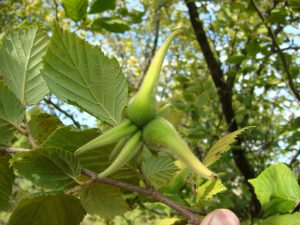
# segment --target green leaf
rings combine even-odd
[[[103,218],[107,219],[111,219],[116,216],[124,213],[129,210],[129,208],[121,193],[119,188],[110,185],[100,184],[94,184],[90,186],[83,189],[80,193],[80,200],[82,204],[89,214],[97,215]]]
[[[169,182],[173,177],[178,169],[174,163],[170,158],[171,157],[163,156],[156,156],[158,157],[153,157],[147,158],[145,162],[143,163],[142,168],[143,173],[154,187],[158,188],[157,189],[162,187],[169,183]]]
[[[252,128],[250,127],[246,127],[244,128],[243,128],[233,132],[226,135],[215,143],[211,149],[208,152],[203,161],[204,165],[209,166],[218,160],[222,154],[230,149],[230,145],[234,142],[236,137],[247,129]]]
[[[225,186],[222,183],[220,179],[213,181],[208,180],[203,184],[197,188],[197,201],[200,202],[206,201],[213,197],[215,195],[223,191],[227,190]]]
[[[268,218],[264,220],[259,222],[259,225],[299,225],[300,217],[300,213],[298,212],[293,214],[279,215],[268,217]]]
[[[231,57],[230,55],[226,61],[226,63],[233,64],[239,64],[243,62],[246,58],[246,56],[244,55],[232,55]]]
[[[13,170],[10,166],[8,161],[12,158],[7,154],[1,154],[0,152],[0,211],[8,209],[10,197],[12,193],[12,184],[13,186],[15,176],[14,175]]]
[[[288,4],[291,9],[297,12],[300,12],[300,0],[288,0]]]
[[[99,13],[100,13],[107,10],[111,10],[115,9],[116,5],[116,0],[94,0],[92,4],[91,3],[91,8],[89,12],[90,14]]]
[[[63,0],[62,3],[62,5],[65,11],[66,15],[66,16],[77,22],[81,20],[86,16],[88,4],[88,0]]]
[[[72,153],[81,146],[85,144],[96,137],[100,135],[100,133],[98,129],[92,129],[80,130],[76,129],[71,126],[66,126],[68,127],[63,127],[59,128],[53,132],[53,134],[40,146],[43,147],[56,147],[64,149],[66,151],[72,152]]]
[[[284,23],[286,20],[286,16],[287,18],[288,14],[286,10],[273,10],[270,14],[268,18],[267,17],[266,22],[275,23]]]
[[[24,153],[17,153],[13,161],[13,165],[14,167],[20,175],[30,180],[35,184],[42,187],[47,188],[45,189],[62,190],[69,189],[75,185],[74,179],[80,175],[80,166],[78,160],[74,157],[72,153],[63,150],[58,148],[43,148],[28,152]]]
[[[38,114],[33,114],[29,123],[29,128],[31,132],[33,137],[37,143],[39,145],[45,141],[58,127],[63,125],[61,121],[56,117],[52,115],[45,113],[40,113]]]
[[[261,173],[257,178],[248,180],[252,185],[259,200],[262,205],[265,215],[271,215],[277,213],[284,213],[291,212],[295,208],[297,203],[300,199],[300,189],[296,177],[290,169],[285,165],[280,163],[270,166]]]
[[[21,101],[22,105],[32,105],[38,103],[48,92],[47,86],[40,73],[42,66],[42,57],[45,53],[48,42],[48,38],[47,34],[35,25],[30,26],[25,28],[24,27],[7,32],[4,38],[2,48],[0,51],[0,69],[5,82],[9,88],[17,97]]]
[[[77,103],[81,107],[98,118],[112,125],[116,125],[121,119],[121,114],[123,109],[127,102],[127,83],[123,75],[119,65],[116,59],[105,56],[98,47],[92,46],[72,33],[63,30],[54,24],[53,34],[44,60],[44,69],[43,74],[51,91],[63,100]]]
[[[91,25],[92,29],[95,30],[100,30],[103,28],[111,32],[119,33],[123,33],[126,31],[130,30],[130,25],[129,27],[128,23],[123,20],[118,18],[106,17],[101,17],[103,18],[98,18],[93,21]]]
[[[83,218],[86,213],[79,201],[79,200],[72,196],[61,194],[62,195],[53,196],[51,195],[35,197],[29,199],[25,199],[19,202],[17,206],[13,212],[9,220],[8,225],[79,225]]]
[[[4,144],[6,142],[13,138],[13,134],[15,130],[15,126],[22,122],[24,115],[24,108],[19,101],[0,79],[0,143]]]

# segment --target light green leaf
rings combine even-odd
[[[59,126],[63,126],[62,122],[56,117],[52,115],[45,113],[40,113],[38,114],[33,114],[29,123],[29,128],[31,132],[33,137],[37,143],[39,145],[45,141]]]
[[[13,138],[13,134],[15,130],[15,126],[22,122],[24,115],[24,108],[16,97],[11,92],[5,85],[3,81],[0,80],[0,143],[4,143],[9,140]]]
[[[0,51],[0,70],[5,82],[9,88],[17,97],[21,101],[22,105],[32,105],[38,103],[48,92],[47,86],[40,73],[42,66],[42,58],[46,50],[46,47],[48,43],[48,38],[47,34],[35,25],[32,25],[25,28],[24,27],[7,32],[4,37],[2,49]]]
[[[1,154],[0,152],[0,211],[5,210],[9,207],[9,203],[10,197],[12,193],[12,184],[13,186],[15,176],[14,175],[13,170],[10,166],[8,161],[12,158],[7,154]]]
[[[19,202],[17,206],[13,212],[9,220],[8,225],[79,225],[83,218],[86,213],[79,201],[79,200],[72,196],[61,194],[62,195],[53,196],[51,195],[35,197],[29,199],[25,199]]]
[[[80,200],[82,204],[88,213],[96,215],[106,219],[111,219],[116,216],[124,213],[129,210],[129,208],[121,193],[119,188],[108,185],[102,184],[94,184],[90,186],[83,189],[80,193]]]
[[[203,184],[197,188],[197,201],[200,202],[206,201],[213,197],[215,195],[223,191],[227,190],[225,186],[222,183],[220,179],[213,181],[208,180]]]
[[[147,158],[145,162],[143,163],[142,168],[143,173],[154,187],[159,188],[163,187],[164,186],[169,183],[169,181],[173,178],[175,174],[178,169],[174,163],[170,158],[171,157],[163,156],[156,156],[158,157],[153,157]]]
[[[86,16],[88,4],[88,0],[63,0],[62,3],[62,5],[65,11],[67,17],[68,17],[77,22],[81,20]]]
[[[59,128],[53,132],[53,134],[40,146],[43,147],[56,147],[64,149],[66,151],[72,152],[72,153],[81,146],[85,144],[96,137],[100,135],[100,133],[98,129],[92,129],[80,130],[76,129],[71,126],[66,126],[68,127],[63,127]]]
[[[30,180],[35,184],[39,186],[43,187],[47,189],[60,190],[64,190],[73,187],[75,184],[74,179],[80,175],[80,166],[78,160],[74,157],[72,153],[63,150],[58,148],[43,148],[28,152],[24,153],[17,153],[13,161],[13,165],[14,167],[20,175]]]
[[[93,30],[100,30],[103,28],[111,32],[119,33],[123,33],[126,31],[130,30],[130,25],[129,27],[128,23],[123,20],[118,18],[106,17],[101,17],[103,18],[98,18],[93,21],[91,26]]]
[[[94,0],[92,4],[91,3],[91,8],[89,12],[90,14],[99,13],[100,13],[107,10],[111,10],[115,9],[116,5],[116,0]]]
[[[209,166],[214,163],[219,159],[222,154],[230,149],[230,145],[234,142],[236,137],[247,129],[252,128],[250,127],[246,127],[244,128],[243,128],[233,132],[226,135],[215,143],[211,149],[208,152],[203,161],[203,162],[205,166]]]
[[[269,217],[266,219],[260,222],[259,221],[259,225],[299,225],[300,217],[300,213],[298,212],[293,214],[279,215]]]
[[[259,200],[262,205],[265,215],[270,215],[278,213],[286,213],[290,212],[295,208],[297,203],[300,199],[300,189],[296,177],[290,169],[285,165],[280,163],[270,166],[261,173],[257,178],[248,180],[252,185]]]
[[[53,33],[44,61],[44,69],[43,74],[51,91],[65,101],[74,102],[84,109],[98,118],[112,125],[116,125],[121,119],[121,114],[123,109],[127,102],[127,83],[123,75],[119,65],[116,59],[105,56],[98,47],[92,46],[72,33],[65,31],[58,27],[58,24],[54,24]]]

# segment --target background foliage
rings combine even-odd
[[[208,183],[194,176],[178,161],[174,161],[167,154],[152,155],[145,149],[143,157],[142,171],[156,189],[178,203],[195,210],[201,216],[216,208],[228,208],[235,212],[244,224],[280,225],[292,224],[299,219],[299,188],[300,156],[299,129],[300,125],[299,30],[299,0],[220,1],[142,0],[111,1],[99,0],[0,0],[0,6],[0,109],[0,142],[3,147],[31,148],[33,138],[39,147],[39,153],[20,153],[13,157],[0,151],[0,224],[6,224],[12,212],[8,224],[19,224],[24,218],[30,225],[33,217],[24,217],[19,213],[43,205],[50,208],[49,201],[60,206],[54,224],[64,221],[66,215],[77,215],[70,224],[79,224],[86,211],[90,213],[81,224],[171,224],[183,218],[172,210],[160,203],[153,202],[145,197],[116,187],[94,184],[80,191],[81,203],[67,193],[57,195],[57,191],[75,187],[74,176],[81,181],[79,164],[98,173],[109,165],[110,154],[114,146],[105,146],[99,154],[84,156],[78,160],[72,154],[76,149],[120,121],[127,99],[126,82],[128,86],[129,98],[137,90],[155,52],[165,38],[179,23],[184,25],[184,34],[174,41],[165,60],[157,98],[163,103],[171,102],[173,106],[168,119],[173,122],[198,157],[203,160],[209,149],[217,149],[220,143],[222,152],[232,140],[217,141],[228,133],[252,125],[239,137],[236,142],[211,168],[220,173],[222,183]],[[138,185],[142,183],[131,168],[136,165],[134,161],[112,176],[117,179]],[[76,55],[85,51],[86,63],[90,59],[107,65],[106,72],[85,64],[75,67]],[[107,90],[95,80],[101,75],[110,85],[114,79],[114,88]],[[12,42],[25,51],[32,49],[30,56],[9,50]],[[45,161],[53,171],[48,171],[35,163]],[[100,89],[106,90],[105,101],[95,93]],[[64,31],[57,27],[52,28],[53,20],[58,20]],[[18,65],[7,56],[8,53],[18,57]],[[80,49],[66,50],[66,46],[80,45]],[[37,217],[52,217],[42,212],[37,210]],[[65,75],[60,78],[48,75],[52,72]],[[21,74],[16,81],[7,74]],[[114,56],[118,60],[106,58],[99,48],[107,55]],[[25,31],[10,30],[17,27],[24,27]],[[78,85],[84,79],[85,86]],[[49,50],[43,59],[48,44]],[[26,132],[27,127],[31,132],[30,136]],[[45,196],[39,193],[52,192]],[[63,49],[61,55],[57,49]],[[75,74],[70,79],[69,73]],[[116,106],[111,104],[113,98]],[[73,205],[66,208],[64,204]]]

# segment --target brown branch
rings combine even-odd
[[[197,215],[190,210],[184,207],[179,205],[175,202],[169,199],[160,193],[153,189],[148,189],[128,183],[127,183],[117,180],[110,178],[101,178],[97,177],[95,181],[96,182],[110,185],[114,186],[134,192],[150,197],[168,206],[187,218],[190,222],[192,224],[198,225],[201,221]],[[94,178],[96,175],[91,171],[86,169],[82,169],[81,172],[85,175],[89,177]]]
[[[300,148],[292,158],[289,164],[289,165],[293,165],[297,160],[297,159],[300,155]]]
[[[280,47],[277,40],[275,35],[271,27],[271,26],[268,25],[264,16],[260,10],[258,6],[255,1],[256,0],[251,0],[251,2],[258,15],[264,24],[268,31],[270,37],[271,37],[273,45],[274,45],[282,62],[283,67],[286,74],[287,74],[288,80],[288,84],[292,92],[299,102],[300,100],[300,94],[297,89],[293,81],[293,78],[291,73],[289,69],[288,63],[285,56]]]
[[[50,99],[45,98],[43,99],[46,103],[46,104],[50,105],[57,110],[63,114],[70,119],[71,119],[73,123],[76,127],[80,129],[81,127],[80,123],[74,119],[76,118],[72,117],[74,116],[72,115],[66,111],[62,109]]]
[[[81,168],[81,173],[91,179],[87,182],[82,185],[93,183],[95,182],[97,183],[101,183],[114,186],[144,195],[152,198],[168,206],[173,209],[180,214],[186,217],[192,225],[199,225],[201,221],[197,214],[192,211],[192,210],[187,208],[180,205],[168,198],[163,195],[152,188],[145,188],[135,185],[110,178],[100,178],[93,172],[87,169]],[[31,151],[28,149],[8,147],[0,147],[0,152],[5,152],[14,154],[20,152],[26,152]],[[80,187],[76,187],[65,193],[72,194],[80,190]]]
[[[38,147],[38,146],[31,133],[29,127],[27,117],[25,113],[24,119],[24,123],[27,134],[27,137],[32,148],[34,149]]]
[[[219,62],[213,53],[206,34],[203,23],[200,19],[195,2],[189,0],[185,0],[186,5],[188,9],[189,14],[191,23],[195,33],[198,43],[202,51],[207,65],[211,73],[212,78],[218,93],[220,100],[224,116],[228,125],[228,130],[232,132],[238,129],[238,124],[236,120],[232,102],[232,88],[228,86],[224,80],[224,75]],[[246,181],[251,194],[252,202],[252,215],[257,215],[260,209],[260,205],[254,192],[254,190],[248,180],[255,177],[255,174],[253,169],[245,155],[245,150],[241,147],[242,139],[238,138],[236,145],[232,152],[235,163]]]
[[[22,148],[6,147],[0,147],[0,152],[12,153],[13,154],[21,152],[27,152],[31,150]]]

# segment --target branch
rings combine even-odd
[[[291,90],[294,95],[297,99],[299,102],[300,100],[300,95],[297,90],[297,89],[294,84],[291,72],[290,72],[288,64],[285,56],[280,47],[278,43],[275,35],[271,27],[271,26],[268,25],[264,16],[258,7],[255,1],[256,0],[251,0],[251,2],[254,8],[262,21],[267,29],[270,37],[271,37],[272,41],[273,44],[278,52],[279,56],[281,59],[284,70],[287,75],[288,79],[288,83]]]
[[[38,146],[31,133],[29,127],[27,119],[26,112],[24,118],[24,123],[26,131],[26,134],[28,138],[30,144],[33,149],[37,148]]]
[[[152,198],[168,206],[176,211],[180,214],[187,218],[191,224],[198,225],[200,224],[201,220],[192,210],[184,207],[171,200],[152,188],[145,188],[135,185],[110,178],[100,178],[93,172],[87,169],[83,168],[81,170],[82,174],[90,178],[90,180],[86,184],[95,183],[93,182],[100,183],[110,185],[124,189],[144,195]],[[28,149],[8,147],[0,147],[0,152],[5,152],[14,154],[20,152],[26,152],[31,151]],[[74,193],[80,190],[78,186],[68,191],[67,193],[70,194]]]
[[[300,155],[300,148],[292,158],[289,164],[289,165],[293,165],[297,160],[297,159]]]
[[[175,202],[153,189],[148,189],[128,183],[127,183],[117,180],[110,178],[100,178],[95,174],[91,171],[86,169],[82,169],[81,172],[85,175],[93,179],[96,177],[95,182],[106,184],[114,186],[134,192],[150,197],[168,206],[187,218],[190,222],[192,224],[198,225],[201,221],[195,213],[194,213],[190,210],[184,207],[179,205]]]
[[[60,108],[60,106],[59,106],[53,102],[52,103],[51,99],[47,99],[45,98],[43,99],[46,103],[47,104],[52,106],[60,112],[64,114],[67,117],[72,120],[72,121],[76,127],[80,129],[81,127],[80,123],[74,119],[76,118],[72,117],[74,116],[72,115],[66,111]]]
[[[195,2],[189,0],[185,0],[185,1],[193,28],[199,45],[202,51],[207,65],[209,69],[220,99],[222,110],[224,115],[230,132],[236,131],[238,128],[238,124],[236,120],[232,102],[232,88],[228,86],[224,80],[224,75],[219,62],[213,53],[206,34],[203,23],[200,19]],[[232,152],[235,163],[246,181],[251,195],[253,207],[252,212],[253,215],[257,215],[260,209],[260,205],[255,194],[252,185],[247,181],[250,179],[255,177],[255,173],[253,169],[245,155],[245,150],[241,147],[242,139],[239,137],[236,143],[236,148],[232,149]]]
[[[0,147],[0,152],[12,153],[13,154],[21,152],[27,152],[31,150],[22,148],[6,147]]]

